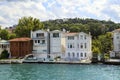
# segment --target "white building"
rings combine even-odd
[[[110,57],[120,57],[120,29],[117,29],[113,31],[113,51],[110,52]]]
[[[66,33],[66,49],[65,56],[65,60],[72,61],[86,60],[90,60],[92,58],[91,43],[91,35],[90,34],[86,34],[86,33],[81,32],[79,33]]]
[[[48,31],[40,30],[36,30],[38,31],[31,31],[31,37],[33,41],[33,53],[36,58],[43,59],[45,60],[48,56],[49,50],[49,35]]]
[[[50,34],[50,58],[55,59],[56,57],[60,57],[63,58],[65,53],[65,31],[53,30],[55,31],[51,31]]]
[[[81,32],[79,33],[71,33],[65,32],[64,28],[63,31],[56,30],[52,31],[42,31],[44,30],[31,31],[31,37],[33,40],[33,52],[36,57],[37,58],[44,59],[44,60],[49,58],[53,60],[56,58],[60,57],[61,58],[69,61],[70,60],[84,60],[82,59],[86,60],[88,59],[90,60],[92,56],[91,45],[91,36],[92,35]]]
[[[1,54],[3,50],[7,50],[9,54],[10,52],[10,45],[9,41],[5,40],[0,40],[0,54]]]

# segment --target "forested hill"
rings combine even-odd
[[[79,31],[88,32],[86,33],[91,32],[91,34],[93,37],[94,38],[98,36],[106,33],[107,32],[113,31],[115,29],[120,28],[120,23],[114,23],[114,22],[109,20],[109,21],[102,20],[90,19],[86,18],[88,19],[74,18],[67,18],[63,19],[59,19],[53,20],[44,21],[43,23],[45,27],[45,28],[49,28],[51,30],[56,30],[54,29],[62,30],[64,27],[67,31],[74,32],[81,32]]]
[[[36,18],[30,17],[21,17],[23,18],[19,19],[18,23],[12,33],[10,33],[6,30],[4,29],[0,29],[0,36],[1,38],[6,40],[18,37],[30,37],[30,34],[31,30],[34,31],[42,29],[43,30],[50,29],[51,31],[54,30],[62,30],[63,28],[67,30],[67,31],[74,32],[84,32],[88,33],[91,32],[92,38],[92,51],[94,54],[92,55],[96,55],[102,53],[110,53],[108,52],[113,50],[113,48],[112,33],[110,32],[116,29],[120,28],[120,23],[115,23],[109,20],[109,21],[100,20],[90,19],[73,18],[61,19],[51,20],[40,22],[40,20]]]

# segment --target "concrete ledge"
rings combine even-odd
[[[0,59],[0,64],[18,64],[22,63],[23,60],[21,59],[2,59],[1,61]]]
[[[120,65],[120,59],[107,59],[109,60],[105,60],[104,64],[116,65]]]

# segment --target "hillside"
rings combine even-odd
[[[44,21],[43,23],[46,29],[49,28],[51,30],[56,30],[54,29],[62,30],[64,27],[67,31],[74,32],[78,32],[82,31],[87,33],[90,32],[92,33],[90,34],[94,37],[93,38],[99,37],[98,36],[107,33],[105,32],[110,32],[114,30],[115,29],[120,28],[120,23],[114,23],[114,22],[109,20],[109,21],[102,20],[90,19],[86,18],[88,19],[74,18],[63,18],[65,19],[60,19],[52,20]]]

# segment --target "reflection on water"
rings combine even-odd
[[[120,66],[108,65],[79,65],[61,64],[8,64],[4,65],[0,65],[0,80],[120,80]]]

